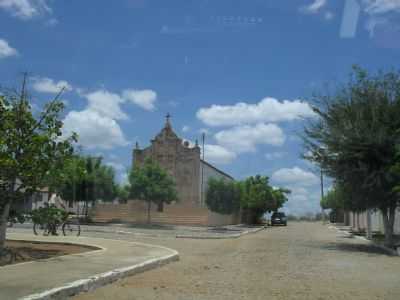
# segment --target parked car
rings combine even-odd
[[[281,212],[276,212],[272,214],[271,219],[271,226],[278,225],[282,225],[287,226],[287,219],[285,213]]]

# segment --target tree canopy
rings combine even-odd
[[[312,109],[318,116],[305,127],[304,142],[307,155],[305,157],[319,165],[325,173],[332,177],[346,193],[346,206],[354,210],[381,209],[385,226],[386,243],[391,246],[395,211],[399,198],[395,188],[400,180],[399,173],[393,168],[399,160],[397,153],[399,143],[400,113],[400,74],[396,72],[380,72],[372,76],[359,67],[354,67],[352,75],[349,82],[332,93],[317,97]]]
[[[45,106],[42,112],[37,115],[33,113],[25,86],[26,82],[24,78],[21,91],[17,92],[4,91],[0,96],[0,210],[1,214],[0,225],[0,250],[4,245],[6,230],[6,224],[11,204],[15,201],[19,201],[30,195],[45,185],[46,179],[54,166],[62,166],[65,160],[73,155],[73,144],[76,140],[76,135],[61,138],[63,124],[59,117],[65,105],[58,100],[59,96]]]
[[[144,162],[142,166],[135,166],[129,176],[130,188],[130,196],[134,199],[147,201],[148,205],[148,221],[150,224],[150,216],[151,204],[154,203],[158,206],[158,211],[163,211],[163,207],[164,203],[170,203],[173,201],[178,200],[177,194],[176,185],[172,177],[168,175],[166,171],[160,167],[157,163],[148,158]]]
[[[114,200],[117,196],[117,185],[115,181],[115,172],[113,168],[104,164],[102,157],[75,155],[66,162],[63,169],[59,171],[62,180],[58,184],[58,189],[63,199],[70,201],[68,202],[77,201],[91,202],[93,203],[97,200],[109,201]]]
[[[229,181],[222,179],[210,178],[208,182],[208,188],[206,194],[206,204],[210,210],[222,214],[230,214],[234,213],[238,211],[240,207],[240,188],[239,184],[233,181]]]

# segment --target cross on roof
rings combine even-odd
[[[169,114],[171,113],[167,113],[166,118],[167,123],[171,122],[170,121],[170,118],[173,117]]]

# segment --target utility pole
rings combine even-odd
[[[204,194],[203,190],[204,184],[204,168],[205,150],[205,134],[203,131],[202,136],[202,161],[204,162],[201,162],[201,206],[203,206],[204,202]]]

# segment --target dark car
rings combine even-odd
[[[285,213],[281,212],[276,212],[272,214],[271,219],[271,226],[278,225],[282,225],[287,226],[287,219]]]

